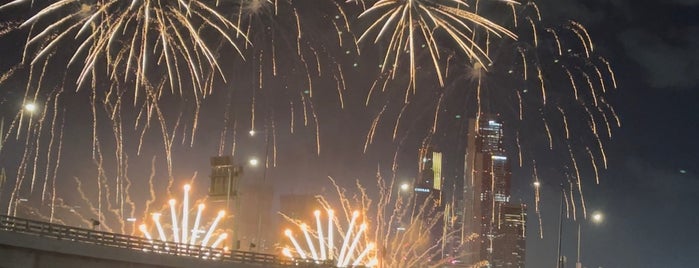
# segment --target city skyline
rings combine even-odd
[[[102,230],[127,234],[139,233],[131,219],[148,220],[147,204],[166,204],[187,183],[195,189],[207,189],[212,182],[210,156],[231,156],[230,162],[244,168],[239,185],[273,184],[272,200],[264,205],[271,213],[281,210],[280,195],[335,195],[335,183],[359,200],[363,192],[378,202],[384,181],[397,196],[400,184],[423,178],[421,149],[430,148],[441,153],[441,168],[428,189],[438,189],[446,220],[467,216],[453,196],[463,194],[464,163],[469,162],[469,119],[480,114],[498,114],[503,122],[501,151],[487,159],[512,176],[495,185],[490,204],[526,204],[526,264],[530,267],[553,267],[557,260],[561,183],[567,189],[560,246],[570,268],[577,254],[577,226],[582,226],[581,263],[590,267],[686,267],[699,261],[693,256],[696,214],[690,206],[696,202],[698,146],[697,111],[696,33],[699,4],[696,0],[662,2],[618,0],[571,0],[510,6],[500,2],[482,3],[479,15],[518,34],[515,40],[496,27],[487,33],[470,34],[491,58],[471,58],[457,42],[467,40],[435,30],[434,42],[420,42],[420,32],[412,44],[405,34],[391,40],[392,25],[380,36],[381,23],[371,31],[372,22],[385,22],[381,8],[360,16],[374,1],[279,1],[279,14],[264,1],[233,1],[217,6],[224,18],[214,24],[226,28],[232,44],[214,27],[201,27],[201,43],[177,42],[175,35],[161,36],[169,24],[157,11],[174,8],[168,19],[188,16],[174,1],[151,7],[137,1],[131,8],[153,8],[154,25],[136,24],[123,28],[98,15],[103,27],[49,25],[66,14],[73,14],[65,22],[88,19],[84,12],[95,12],[94,6],[70,4],[32,19],[48,3],[33,1],[2,1],[0,32],[0,119],[0,213],[89,228],[96,218]],[[281,234],[277,227],[259,228],[260,215],[252,218],[246,232]],[[518,230],[513,207],[505,220],[491,217],[487,224],[510,222],[508,231]],[[117,5],[107,11],[133,16],[129,23],[149,17],[130,14],[129,5]],[[105,38],[114,33],[111,44],[83,42],[87,38]],[[596,211],[605,214],[604,222],[594,225],[589,220]],[[161,55],[162,51],[179,47],[197,48],[187,57],[184,49]],[[248,235],[241,248],[260,244]],[[188,57],[203,65],[196,67],[185,65]],[[667,231],[667,226],[688,231],[682,234]],[[191,198],[208,198],[205,190]],[[49,46],[65,30],[65,38]],[[106,67],[108,53],[115,66]],[[246,25],[240,34],[233,25]],[[439,44],[439,58],[431,45]],[[132,31],[140,26],[153,31]],[[391,70],[394,59],[400,68]]]

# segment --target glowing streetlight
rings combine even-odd
[[[592,218],[593,222],[598,223],[600,223],[603,219],[603,215],[601,213],[597,212],[593,214]]]
[[[252,129],[249,131],[249,135],[251,136],[254,136],[256,133],[254,129]]]
[[[581,234],[582,224],[578,223],[578,231],[577,258],[576,267],[583,267],[580,259],[581,253]],[[599,212],[594,212],[591,219],[593,223],[599,224],[603,219],[603,215]]]
[[[258,165],[259,164],[259,160],[255,158],[253,158],[249,160],[249,164],[254,167]]]
[[[400,186],[401,191],[408,191],[410,187],[410,184],[408,183],[402,183]]]
[[[540,187],[540,182],[538,181],[536,181],[532,184],[536,187]]]
[[[27,103],[23,105],[23,109],[28,112],[31,113],[37,110],[37,105],[34,103]]]

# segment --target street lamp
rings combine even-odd
[[[603,220],[603,215],[599,212],[595,212],[592,217],[593,222],[598,223],[602,222]]]
[[[581,223],[579,223],[578,226],[578,236],[577,253],[577,257],[576,268],[582,268],[582,264],[580,260],[581,252]],[[597,224],[601,223],[603,219],[603,215],[599,212],[594,212],[591,219],[593,223]]]
[[[409,190],[410,186],[410,184],[406,182],[402,183],[400,186],[400,190],[405,192]]]
[[[35,103],[31,103],[31,102],[23,105],[23,109],[28,112],[31,113],[32,113],[37,110],[37,105]]]
[[[563,183],[561,183],[560,186],[561,196],[560,201],[559,222],[558,244],[557,257],[557,268],[564,268],[564,264],[563,260],[561,256],[562,250],[562,243],[563,221],[564,204],[565,200],[565,189]]]
[[[269,154],[269,149],[270,144],[269,139],[269,134],[266,127],[264,134],[265,142],[265,147],[264,160],[262,174],[262,183],[260,187],[260,192],[256,196],[256,200],[259,205],[260,201],[260,197],[262,194],[263,189],[265,189],[267,173],[267,169],[269,162],[268,158]],[[264,247],[260,237],[261,232],[262,220],[262,213],[264,212],[257,210],[257,228],[255,236],[255,241],[257,245],[251,243],[251,245],[255,245],[258,250],[262,250]],[[256,158],[249,159],[249,164],[254,167],[258,166],[260,161]],[[256,133],[254,129],[250,129],[249,133],[252,138]]]

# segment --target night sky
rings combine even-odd
[[[699,110],[696,106],[699,97],[699,0],[640,1],[620,0],[561,0],[538,2],[544,20],[550,24],[563,24],[570,20],[579,21],[587,27],[595,44],[596,52],[611,61],[620,88],[606,96],[620,117],[621,125],[605,145],[610,168],[600,172],[600,185],[595,185],[589,168],[582,170],[588,211],[599,211],[605,215],[601,225],[582,219],[564,221],[563,247],[571,268],[575,261],[575,244],[578,222],[582,227],[582,263],[587,267],[694,267],[699,261],[698,229],[699,215],[695,206],[699,201]],[[333,177],[342,186],[353,189],[356,179],[366,186],[375,184],[377,169],[386,178],[409,181],[416,176],[417,151],[431,125],[439,88],[429,62],[421,64],[417,90],[396,141],[392,140],[392,122],[381,123],[374,142],[363,148],[373,119],[386,106],[386,121],[393,121],[400,112],[405,85],[393,85],[365,106],[367,92],[379,74],[378,62],[383,48],[360,45],[361,57],[352,46],[337,47],[337,35],[325,27],[327,13],[334,13],[333,5],[321,5],[301,0],[298,6],[305,26],[304,40],[312,40],[325,74],[314,79],[312,108],[301,99],[308,98],[305,67],[296,55],[294,20],[258,20],[255,25],[273,25],[279,54],[279,76],[271,76],[271,63],[254,57],[243,61],[229,49],[223,49],[219,56],[228,60],[223,64],[229,83],[216,82],[213,95],[203,100],[198,132],[193,146],[178,140],[173,148],[174,180],[178,186],[196,175],[194,189],[208,188],[208,157],[219,153],[222,129],[226,128],[224,150],[242,164],[252,157],[264,158],[273,154],[266,144],[277,144],[276,166],[268,169],[266,179],[274,183],[276,193],[333,194],[327,176]],[[57,173],[57,193],[69,207],[87,210],[85,202],[73,194],[78,177],[90,199],[94,199],[96,165],[92,158],[92,122],[88,89],[76,92],[67,89],[60,104],[66,121],[60,169]],[[540,177],[544,182],[542,194],[543,239],[539,239],[537,219],[533,209],[531,164],[513,168],[513,199],[528,203],[527,267],[553,267],[555,262],[559,199],[557,155],[543,155],[533,152],[539,161]],[[166,201],[167,176],[161,132],[155,121],[145,137],[142,151],[137,155],[139,131],[131,127],[137,115],[126,103],[123,115],[125,152],[128,156],[128,175],[134,184],[131,194],[138,205],[136,217],[140,216],[147,193],[147,179],[151,173],[151,160],[156,164],[156,205]],[[475,97],[465,89],[472,84],[455,74],[445,88],[455,97],[445,102],[442,112],[446,119],[432,141],[435,148],[445,151],[447,182],[462,172],[465,118],[476,112],[471,105]],[[8,80],[0,82],[0,115],[5,121],[5,130],[20,108],[28,72],[20,70]],[[0,164],[8,174],[0,195],[3,214],[24,151],[23,142],[11,137],[0,152]],[[19,62],[26,33],[24,29],[0,33],[0,69],[3,73]],[[179,111],[184,111],[183,124],[192,124],[187,114],[193,110],[190,97],[177,98],[167,95],[161,103],[169,124],[174,125]],[[101,111],[98,127],[108,173],[114,174],[114,137],[106,115]],[[0,20],[7,29],[32,13],[22,6],[12,12],[0,11]],[[276,139],[266,141],[263,135],[249,136],[251,100],[255,95],[256,130]],[[303,107],[316,111],[320,136],[320,155],[316,150],[316,126],[308,110],[308,126],[304,126]],[[497,100],[500,95],[492,94],[492,107],[506,107],[501,113],[510,114],[515,109],[511,103]],[[337,91],[339,67],[347,84],[341,105]],[[250,38],[252,42],[268,44],[271,36],[268,29]],[[46,212],[38,194],[25,194],[33,205]],[[359,9],[349,4],[342,4],[352,23]],[[246,174],[251,179],[260,178],[262,170],[249,167]],[[365,21],[351,24],[356,36],[366,26]],[[264,70],[263,88],[257,91],[259,70],[260,65]],[[61,74],[49,74],[46,79],[59,84]],[[81,224],[66,213],[65,223]],[[396,173],[390,172],[395,154],[398,165]],[[294,134],[290,130],[292,108],[294,115]],[[408,75],[399,73],[396,80],[405,81]],[[511,138],[507,143],[510,153],[515,148]],[[316,59],[308,58],[313,74]],[[530,138],[537,142],[543,133]],[[176,139],[186,130],[178,129]],[[106,88],[106,82],[96,86]]]
[[[610,144],[611,168],[604,174],[605,178],[591,200],[591,207],[596,207],[607,215],[605,223],[600,226],[584,226],[583,264],[594,267],[693,267],[697,262],[696,256],[697,244],[694,240],[699,234],[693,226],[699,219],[699,215],[693,207],[699,200],[699,176],[696,169],[699,145],[697,140],[699,113],[694,105],[699,98],[699,56],[697,52],[699,21],[695,15],[699,9],[699,1],[559,1],[553,6],[543,6],[562,17],[573,17],[585,23],[594,34],[600,48],[608,51],[613,57],[622,89],[614,99],[624,124]],[[528,247],[528,263],[538,267],[545,265],[537,256],[545,256],[546,248]],[[569,250],[575,250],[574,224],[568,224],[568,230]],[[536,240],[527,245],[546,246]]]

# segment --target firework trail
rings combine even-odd
[[[320,154],[320,123],[323,115],[316,109],[321,101],[327,102],[325,91],[318,93],[317,85],[331,83],[336,84],[336,101],[341,109],[344,105],[347,88],[345,77],[345,67],[341,62],[343,54],[331,54],[336,51],[344,52],[347,58],[359,54],[355,36],[351,29],[348,14],[343,7],[335,1],[251,0],[242,0],[234,3],[233,11],[236,15],[236,23],[253,44],[242,51],[250,64],[235,65],[236,77],[247,80],[240,85],[235,97],[251,101],[242,105],[248,106],[248,111],[234,113],[239,114],[249,114],[250,129],[251,133],[258,132],[260,116],[264,118],[266,132],[272,130],[272,125],[277,126],[275,119],[289,120],[289,133],[295,133],[297,129],[298,115],[303,117],[304,126],[315,131],[316,151]],[[276,110],[285,108],[289,110],[282,116]],[[299,106],[303,108],[303,113],[299,113]],[[280,133],[275,126],[273,132]],[[278,150],[275,142],[274,153]]]
[[[156,156],[153,156],[152,160],[151,161],[151,172],[148,181],[149,198],[145,203],[145,205],[143,213],[144,217],[148,215],[148,211],[150,211],[150,208],[151,204],[155,202],[156,198],[156,194],[154,188],[154,180],[156,173]],[[145,217],[141,220],[145,221]]]
[[[61,128],[60,129],[60,135],[58,141],[58,145],[55,166],[54,164],[53,176],[51,180],[51,196],[50,217],[50,221],[48,222],[53,222],[54,217],[55,213],[56,189],[56,182],[58,171],[60,164],[61,155],[63,148],[63,141],[65,121],[65,109],[63,112]],[[42,199],[44,195],[42,192]],[[48,166],[50,162],[48,162],[47,165]],[[46,180],[45,183],[46,186]],[[53,140],[53,135],[52,138]],[[47,173],[48,175],[48,170]],[[43,203],[43,198],[42,201]]]
[[[2,197],[3,190],[6,182],[7,180],[7,175],[5,169],[6,168],[0,168],[0,197]]]
[[[19,22],[13,21],[9,21],[11,22],[0,22],[0,38],[5,35],[17,29],[18,27],[21,23]],[[2,79],[0,79],[0,84],[2,81]]]
[[[533,177],[534,181],[533,184],[535,188],[535,213],[536,213],[539,225],[539,235],[540,239],[543,239],[543,227],[540,207],[541,193],[540,189],[541,185],[541,183],[538,176],[536,165],[536,161],[534,160],[532,164],[533,168]]]
[[[100,228],[103,228],[110,233],[113,229],[109,227],[109,223],[105,221],[102,215],[101,204],[96,208],[87,196],[83,190],[82,183],[78,177],[73,177],[76,184],[76,188],[80,197],[84,204],[88,206],[89,211],[93,216],[97,216],[99,221],[101,222]],[[88,222],[87,219],[82,219]]]

